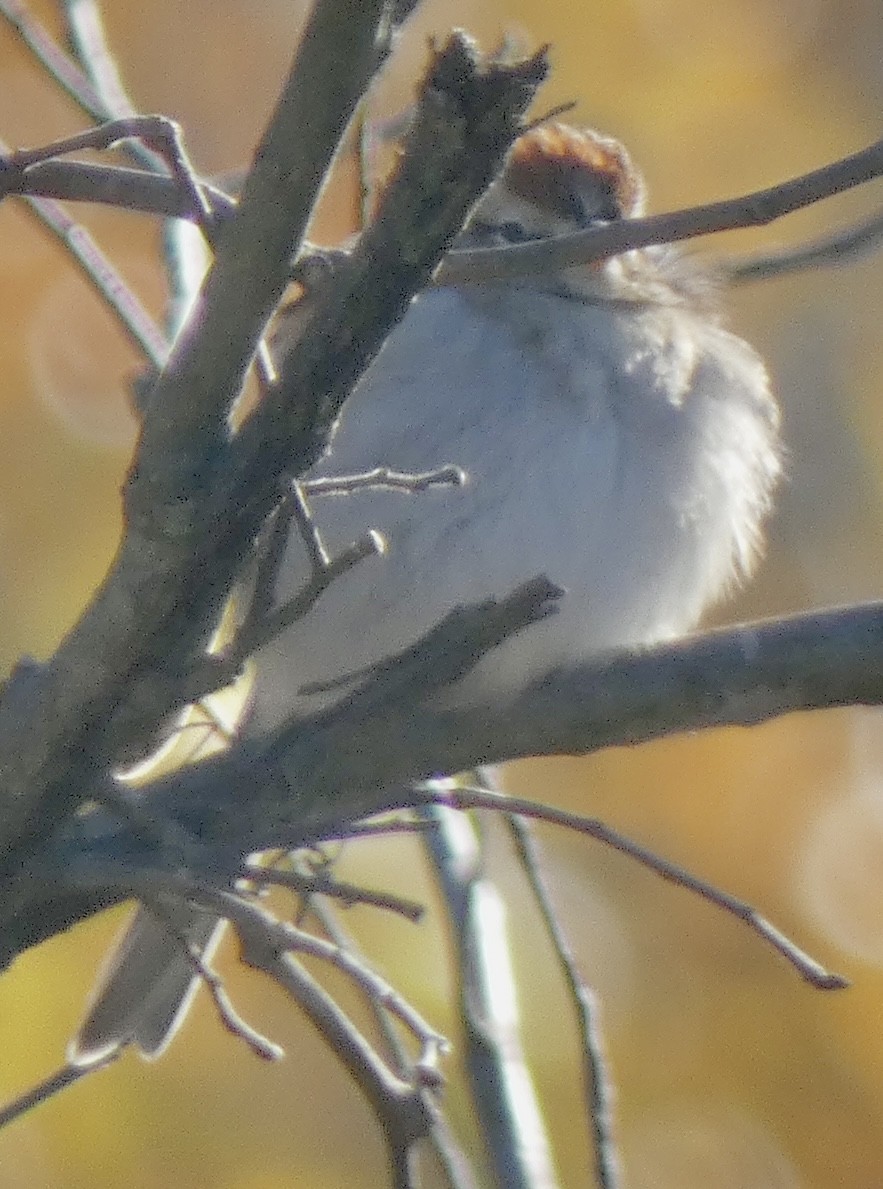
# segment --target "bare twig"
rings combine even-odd
[[[590,264],[633,249],[684,240],[718,232],[765,225],[788,214],[883,175],[883,139],[864,150],[789,181],[744,196],[639,219],[619,220],[607,225],[541,241],[484,249],[459,250],[449,253],[434,282],[440,285],[466,284],[515,279]]]
[[[454,1135],[450,1126],[431,1092],[425,1091],[423,1097],[424,1106],[431,1123],[429,1140],[446,1175],[451,1189],[474,1189],[475,1179],[470,1163]],[[407,1081],[414,1081],[413,1062],[403,1041],[386,1011],[372,998],[368,997],[366,1001],[386,1045],[398,1076]],[[327,904],[311,897],[307,906],[331,942],[361,958],[360,951]]]
[[[255,625],[251,633],[243,633],[236,641],[235,652],[245,658],[303,617],[335,580],[369,557],[385,555],[387,548],[385,538],[375,530],[370,530],[348,547],[328,560],[311,581],[299,594],[272,612],[268,613],[260,623]]]
[[[110,69],[106,63],[88,63],[90,78],[54,40],[25,4],[15,0],[0,0],[0,13],[18,33],[24,43],[53,80],[58,84],[90,119],[102,121],[136,114],[121,86],[111,88]],[[162,169],[162,161],[144,144],[133,142],[127,146],[127,154],[148,169],[153,170]],[[103,40],[100,18],[97,7],[92,4],[92,50],[97,55],[97,42],[99,37]],[[73,3],[70,7],[86,8],[87,4],[77,5]],[[85,40],[80,40],[80,49],[85,48]]]
[[[322,896],[332,898],[345,906],[364,905],[395,913],[414,923],[420,922],[425,914],[425,906],[410,899],[391,893],[374,890],[340,880],[326,868],[305,872],[262,866],[252,862],[243,865],[242,875],[254,884],[283,887],[307,897]]]
[[[341,970],[382,1008],[395,1017],[408,1029],[420,1045],[421,1053],[420,1061],[425,1078],[432,1079],[438,1055],[448,1050],[448,1040],[430,1026],[423,1018],[389,983],[356,959],[346,949],[280,922],[278,940],[288,951],[320,958]],[[235,926],[237,919],[231,918]]]
[[[392,1147],[398,1149],[411,1145],[430,1131],[433,1119],[426,1105],[424,1088],[409,1085],[393,1075],[332,999],[301,964],[290,958],[276,957],[269,969],[260,956],[260,949],[255,954],[252,933],[244,950],[245,960],[268,972],[294,999],[322,1036],[323,1040],[341,1061],[373,1108]]]
[[[84,276],[112,314],[137,351],[156,368],[160,368],[166,359],[168,346],[165,336],[111,262],[84,227],[71,218],[59,204],[51,199],[30,197],[25,199],[27,208],[47,231],[57,239],[77,263]],[[0,139],[0,154],[8,154],[8,148]],[[3,169],[0,167],[0,189],[2,189]]]
[[[190,215],[200,222],[209,223],[211,210],[186,151],[180,126],[166,117],[159,115],[144,115],[113,119],[73,135],[33,149],[12,151],[2,165],[6,168],[26,171],[47,160],[87,149],[102,150],[114,148],[124,141],[139,141],[149,147],[164,162],[170,173],[190,200]]]
[[[448,784],[442,790],[428,786],[421,796],[428,803],[461,809],[480,808],[509,812],[563,826],[592,837],[636,860],[666,880],[693,892],[741,921],[779,953],[807,983],[820,990],[838,990],[849,986],[848,980],[837,974],[827,971],[764,918],[749,904],[725,893],[644,847],[630,840],[600,821],[525,799],[490,793],[485,789],[469,788]]]
[[[115,1062],[120,1053],[115,1051],[100,1061],[81,1066],[66,1064],[57,1071],[0,1109],[0,1130],[86,1076],[106,1068]]]
[[[96,0],[63,0],[70,40],[77,56],[102,103],[105,118],[120,118],[134,116],[136,112],[126,90],[106,38],[103,20]]]
[[[11,196],[31,196],[108,205],[137,212],[177,218],[190,218],[195,213],[189,191],[175,178],[138,169],[58,160],[48,160],[25,167],[13,165],[9,156],[10,148],[3,146],[4,161],[0,163],[0,198]],[[220,189],[203,182],[202,189],[211,207],[213,225],[218,225],[235,212],[235,203]]]
[[[236,679],[247,659],[255,652],[306,615],[325,591],[341,576],[369,557],[383,555],[386,551],[386,541],[379,532],[371,530],[313,572],[314,576],[296,596],[260,617],[250,616],[230,646],[210,655],[201,657],[192,669],[182,693],[184,701],[195,701]]]
[[[355,822],[348,826],[343,827],[340,832],[328,836],[327,841],[347,841],[367,837],[401,833],[421,834],[432,828],[431,824],[424,820],[400,815],[390,815],[377,821]]]
[[[423,1095],[423,1106],[430,1122],[429,1141],[447,1178],[450,1189],[475,1189],[475,1180],[472,1167],[429,1088]],[[385,1043],[391,1062],[397,1073],[405,1081],[415,1081],[414,1064],[393,1022],[376,1000],[367,995],[366,1003]],[[342,926],[332,908],[321,900],[311,897],[305,907],[331,941],[360,959],[360,950]],[[305,867],[302,874],[309,875]]]
[[[284,1050],[262,1034],[246,1021],[235,1009],[221,978],[201,961],[196,951],[190,951],[194,969],[207,987],[220,1019],[225,1028],[236,1038],[244,1041],[255,1055],[266,1061],[277,1061],[284,1057]]]
[[[619,1160],[613,1137],[613,1117],[612,1112],[613,1084],[605,1056],[599,1016],[600,1008],[598,996],[581,975],[571,946],[558,917],[544,870],[539,846],[527,819],[514,814],[506,814],[505,819],[523,869],[526,874],[553,946],[576,1012],[581,1042],[583,1081],[587,1119],[592,1140],[598,1189],[614,1189],[621,1184]]]
[[[17,0],[0,0],[0,14],[19,35],[23,42],[46,71],[66,92],[90,117],[101,120],[107,118],[107,113],[101,99],[84,74],[61,49],[30,10],[28,5]]]
[[[177,923],[177,914],[174,910],[167,910],[163,896],[144,896],[143,905],[162,925],[166,933],[175,940],[193,972],[207,987],[221,1023],[230,1034],[244,1042],[253,1054],[266,1061],[280,1060],[284,1055],[284,1050],[255,1029],[236,1011],[220,977],[209,967],[203,948],[194,944],[185,929],[180,928]]]
[[[465,817],[456,815],[440,804],[430,814],[436,828],[426,836],[426,849],[435,869],[457,951],[460,1013],[465,1033],[465,1056],[479,1121],[499,1183],[515,1189],[553,1189],[558,1184],[548,1134],[519,1033],[520,1021],[504,904],[499,892],[484,870],[484,858],[473,826]]]
[[[315,581],[326,572],[330,564],[330,557],[325,547],[307,500],[307,491],[300,481],[294,483],[292,491],[292,519],[305,549],[311,568],[311,580]]]
[[[0,175],[0,193],[27,193],[29,209],[66,247],[137,349],[157,371],[165,361],[169,345],[148,314],[85,229],[75,223],[56,203],[48,199],[63,197],[110,201],[117,205],[126,205],[120,182],[130,195],[132,190],[156,192],[153,175],[113,171],[99,175],[86,166],[65,170],[63,163],[47,159],[80,147],[100,147],[101,135],[92,130],[42,149],[15,153],[0,143],[5,158]],[[17,4],[3,4],[1,12],[16,27],[30,49],[87,113],[100,120],[111,116],[135,117],[119,83],[113,90],[112,103],[103,97],[25,8]],[[207,223],[210,217],[209,201],[194,176],[176,130],[165,122],[159,135],[161,153],[154,152],[142,141],[140,153],[135,153],[149,168],[161,169],[164,160],[170,164],[174,188],[193,213]],[[145,129],[155,137],[158,126],[150,117],[145,125],[116,126],[130,139],[139,137]],[[85,179],[90,184],[100,180],[99,193],[82,189]],[[93,33],[100,34],[100,22],[96,9],[93,14]],[[39,198],[41,187],[46,187],[42,202]]]
[[[250,1025],[235,1009],[221,977],[214,972],[203,959],[198,949],[187,943],[185,937],[181,935],[180,940],[193,970],[207,987],[221,1023],[234,1037],[245,1042],[251,1052],[262,1060],[276,1061],[284,1058],[284,1050]]]
[[[883,213],[879,212],[869,218],[802,245],[734,260],[723,260],[711,263],[713,273],[732,283],[751,283],[818,267],[833,267],[847,264],[878,248],[883,238]]]
[[[304,480],[301,485],[308,496],[348,494],[360,490],[384,489],[396,490],[408,493],[419,493],[436,486],[461,486],[468,480],[465,471],[456,465],[449,464],[429,471],[413,473],[395,471],[387,467],[378,467],[370,471],[355,475],[335,476]]]

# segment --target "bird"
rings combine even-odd
[[[383,465],[414,474],[452,465],[465,475],[464,484],[436,484],[416,495],[380,486],[313,497],[315,520],[331,555],[374,526],[388,538],[388,554],[365,561],[332,583],[308,615],[259,649],[247,736],[265,734],[293,714],[330,703],[380,660],[412,643],[456,606],[506,594],[524,580],[543,573],[565,592],[557,612],[496,647],[446,696],[465,706],[504,702],[556,666],[678,637],[695,627],[704,611],[750,576],[762,551],[765,526],[783,470],[780,416],[766,367],[754,349],[723,325],[718,292],[698,261],[669,246],[653,245],[595,263],[506,280],[433,285],[417,295],[346,403],[328,452],[303,482],[363,474]],[[647,199],[644,180],[621,142],[595,131],[547,121],[517,139],[502,173],[475,207],[454,247],[502,247],[641,216]],[[163,1052],[185,1015],[198,981],[177,937],[141,908],[134,923],[112,956],[69,1050],[69,1060],[86,1065],[130,1044],[150,1058]],[[309,567],[303,539],[292,531],[275,595],[280,602],[296,591]],[[188,935],[207,948],[218,930],[203,918]],[[284,375],[285,320],[283,314],[274,338]]]

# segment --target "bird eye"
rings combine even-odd
[[[607,186],[595,187],[588,193],[582,193],[577,189],[568,189],[562,198],[562,206],[566,207],[565,215],[579,227],[585,228],[597,222],[607,222],[614,221],[622,217],[622,210],[616,194]]]

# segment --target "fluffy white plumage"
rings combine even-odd
[[[260,730],[312,702],[297,698],[297,688],[361,669],[408,645],[457,604],[505,593],[540,572],[567,590],[558,614],[500,646],[462,686],[462,699],[500,698],[557,663],[616,646],[650,642],[689,631],[707,605],[753,568],[780,465],[777,413],[763,364],[751,347],[719,326],[700,287],[671,250],[649,250],[563,276],[424,292],[414,302],[349,401],[320,475],[358,473],[382,465],[419,472],[452,462],[467,471],[468,486],[409,495],[389,490],[314,498],[315,519],[332,554],[372,526],[389,536],[390,555],[368,561],[334,584],[307,618],[260,653],[254,724]],[[554,202],[555,186],[540,190],[535,174],[566,172],[567,192],[580,194],[583,224],[594,221],[611,203],[611,173],[623,191],[642,193],[623,150],[607,139],[554,126],[535,131],[520,144],[516,160],[476,213],[471,237],[551,234],[572,227],[571,217],[512,192],[512,175],[530,166],[531,196]],[[299,541],[292,542],[281,594],[292,594],[309,570]],[[608,173],[591,157],[603,151]]]
[[[350,674],[413,642],[455,605],[500,594],[540,572],[568,591],[558,613],[495,649],[460,687],[461,700],[502,699],[556,664],[618,646],[651,642],[690,630],[707,605],[752,569],[780,468],[778,417],[763,364],[750,346],[720,327],[702,284],[670,249],[648,249],[595,266],[519,282],[433,289],[417,298],[348,403],[330,454],[316,470],[321,475],[362,472],[380,465],[421,472],[452,462],[468,471],[468,486],[409,495],[385,490],[315,498],[315,518],[332,553],[371,527],[381,528],[391,543],[388,557],[368,560],[336,582],[307,617],[260,652],[252,729],[257,732],[317,702],[297,695],[300,686]],[[548,235],[640,212],[644,188],[622,146],[596,134],[553,125],[535,130],[517,144],[504,177],[479,204],[464,242],[486,244]],[[161,1052],[185,1012],[193,971],[160,924],[143,912],[111,961],[70,1057],[86,1063],[131,1042],[151,1056]],[[293,594],[309,572],[299,540],[293,540],[278,594]],[[197,944],[207,942],[213,923],[199,919]]]

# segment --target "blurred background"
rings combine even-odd
[[[735,921],[583,839],[542,831],[558,903],[586,976],[601,994],[607,1047],[617,1088],[617,1129],[630,1189],[866,1189],[883,1181],[883,717],[857,710],[790,717],[755,730],[718,732],[572,761],[525,763],[509,771],[510,788],[597,816],[752,903],[822,961],[854,980],[849,991],[817,993]],[[550,42],[554,71],[538,109],[576,99],[573,119],[621,136],[647,174],[655,212],[761,188],[861,148],[881,135],[883,9],[877,0],[513,0],[426,0],[373,102],[376,115],[407,105],[431,35],[464,24],[488,47],[510,33],[529,47]],[[221,962],[240,1010],[288,1051],[287,1061],[267,1068],[222,1030],[204,1000],[168,1055],[154,1066],[128,1056],[0,1134],[0,1186],[221,1187],[384,1185],[384,1155],[371,1115],[319,1039],[266,981],[239,971],[230,945]],[[6,670],[22,652],[45,658],[78,615],[109,564],[120,532],[119,493],[137,429],[126,394],[139,362],[63,254],[13,202],[0,205],[0,354],[4,374],[0,452],[0,662]],[[751,588],[715,615],[720,622],[880,596],[883,543],[878,508],[883,471],[883,403],[880,390],[883,257],[733,290],[729,320],[767,357],[784,410],[790,469],[761,572]],[[106,23],[135,104],[179,119],[198,168],[212,174],[246,163],[293,51],[306,5],[288,0],[113,0]],[[59,1065],[103,951],[123,918],[116,912],[30,953],[0,978],[0,1101],[12,1097]],[[590,1184],[571,1014],[544,937],[503,840],[491,837],[494,868],[509,897],[528,1042],[566,1187]],[[381,969],[443,1029],[454,1030],[443,926],[435,915],[419,928],[356,908],[345,920]],[[0,134],[14,146],[32,146],[82,128],[84,120],[32,63],[12,32],[0,21]],[[77,211],[151,309],[162,312],[157,229],[147,218],[105,211]],[[769,228],[707,240],[691,248],[716,258],[801,241],[872,211],[880,195],[868,186]],[[341,858],[340,875],[432,900],[432,888],[413,842],[351,846]],[[314,236],[333,240],[351,229],[354,203],[346,162]],[[466,1142],[472,1142],[468,1103],[454,1062],[446,1100]],[[34,9],[57,29],[51,2]]]

